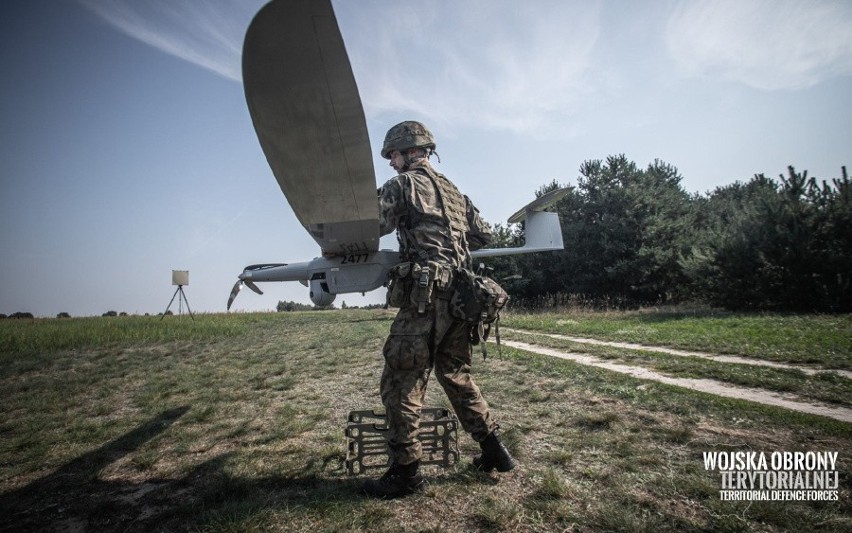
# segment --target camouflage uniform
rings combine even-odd
[[[385,364],[380,387],[382,401],[388,415],[389,431],[388,443],[395,463],[405,465],[419,460],[422,452],[418,437],[419,419],[428,380],[433,367],[437,378],[450,400],[463,428],[479,443],[498,427],[489,414],[488,406],[470,375],[472,351],[469,325],[451,316],[449,306],[451,287],[436,287],[422,313],[412,298],[405,298],[395,319],[383,350]],[[468,198],[443,176],[432,169],[426,158],[411,164],[408,171],[389,180],[379,191],[380,221],[382,235],[397,230],[402,260],[426,268],[430,265],[448,272],[469,264],[469,249],[477,249],[491,242],[491,233]],[[406,293],[418,281],[409,279]]]

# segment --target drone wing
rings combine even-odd
[[[379,250],[379,230],[375,177],[364,113],[356,84],[330,0],[274,0],[259,11],[247,31],[243,52],[243,81],[250,114],[262,148],[275,177],[298,219],[320,246],[325,255],[339,255]]]

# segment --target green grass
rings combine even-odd
[[[59,350],[68,350],[181,340],[200,341],[221,337],[233,337],[245,333],[250,325],[265,319],[261,314],[241,314],[225,315],[201,314],[192,319],[188,317],[168,316],[164,318],[149,316],[103,317],[65,319],[0,320],[0,357],[36,354]]]
[[[504,326],[575,336],[669,347],[723,354],[734,354],[781,362],[821,364],[827,368],[852,369],[852,314],[840,315],[802,315],[756,314],[748,315],[708,311],[686,312],[642,310],[642,311],[601,313],[579,312],[567,314],[545,313],[509,313],[503,322]]]
[[[474,374],[502,427],[505,442],[522,463],[516,471],[502,475],[477,473],[466,466],[479,446],[459,434],[463,463],[446,470],[428,469],[426,491],[401,501],[372,501],[358,494],[359,479],[345,475],[343,427],[349,410],[379,408],[378,383],[382,368],[381,349],[393,315],[380,311],[351,310],[331,312],[199,316],[197,321],[135,317],[1,323],[0,410],[0,517],[8,530],[177,531],[538,531],[843,531],[852,527],[849,481],[852,477],[852,425],[742,401],[695,393],[504,347],[500,356],[474,360]],[[703,451],[732,449],[839,451],[842,490],[840,502],[721,502],[718,473],[703,471]],[[431,382],[426,405],[447,405],[439,385]],[[599,321],[632,320],[629,316],[600,315]]]
[[[805,398],[852,407],[852,380],[831,372],[821,372],[809,375],[797,369],[772,368],[745,364],[714,361],[697,357],[678,356],[659,352],[594,345],[539,335],[530,335],[519,333],[506,333],[505,338],[561,349],[567,352],[588,354],[605,360],[614,361],[634,366],[646,367],[667,375],[686,378],[706,378],[746,387],[759,388],[785,393],[793,393]]]

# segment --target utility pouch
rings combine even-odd
[[[486,356],[485,342],[490,334],[491,324],[495,324],[499,347],[499,314],[510,298],[503,288],[495,281],[489,277],[482,275],[478,275],[469,269],[458,269],[455,273],[456,280],[455,289],[450,300],[450,306],[451,314],[456,318],[464,321],[471,325],[471,341],[473,345],[481,344],[482,354]]]
[[[455,274],[457,279],[454,292],[451,301],[451,312],[454,317],[472,324],[489,324],[499,319],[499,313],[510,298],[503,288],[494,280],[484,275],[478,275],[467,269],[458,269]]]
[[[404,306],[409,299],[413,283],[411,277],[411,273],[413,264],[410,262],[405,262],[396,265],[389,270],[388,275],[388,284],[387,303],[389,307],[399,308]]]
[[[452,287],[454,279],[453,270],[451,267],[443,264],[430,262],[430,271],[434,269],[433,279],[434,279],[435,288],[440,291],[449,291]]]

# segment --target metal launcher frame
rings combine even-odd
[[[346,469],[350,475],[359,475],[368,470],[389,468],[391,460],[387,445],[387,415],[371,410],[350,411],[345,432],[347,443]],[[422,445],[421,465],[439,465],[446,468],[459,462],[459,455],[457,439],[458,418],[447,408],[422,408],[418,438]]]

